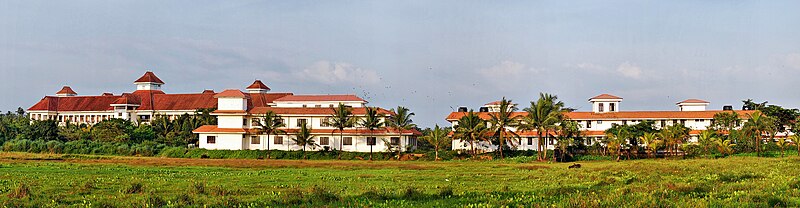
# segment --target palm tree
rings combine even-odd
[[[486,128],[484,120],[480,118],[478,114],[471,110],[466,114],[466,115],[460,118],[455,126],[454,139],[457,139],[468,142],[470,145],[472,157],[475,157],[477,153],[475,149],[475,142],[482,141],[488,131],[488,128]]]
[[[295,135],[295,139],[291,139],[298,145],[302,146],[303,158],[304,159],[306,159],[306,151],[305,153],[306,146],[311,146],[312,149],[318,146],[318,145],[314,139],[315,136],[311,134],[311,128],[310,128],[306,125],[302,125],[298,132]]]
[[[439,160],[439,155],[438,153],[441,148],[446,146],[452,142],[452,138],[448,136],[450,129],[438,127],[438,123],[428,134],[422,137],[422,139],[433,145],[435,153],[435,160]]]
[[[258,128],[257,129],[258,134],[265,134],[267,139],[266,138],[267,154],[267,158],[270,158],[271,154],[270,153],[269,140],[272,133],[279,134],[285,132],[279,128],[285,127],[282,117],[276,114],[272,111],[267,111],[259,120],[258,118],[255,124]]]
[[[790,145],[790,143],[786,141],[786,138],[778,138],[776,141],[776,145],[780,148],[781,152],[781,157],[784,157],[784,149]]]
[[[772,127],[772,121],[770,117],[762,115],[759,111],[757,111],[750,114],[748,114],[749,118],[747,122],[745,123],[743,128],[753,134],[756,142],[755,145],[757,156],[760,156],[761,147],[760,146],[763,141],[763,133],[769,131]]]
[[[725,156],[729,155],[733,153],[733,146],[737,145],[735,144],[731,144],[732,139],[725,139],[717,137],[713,141],[719,152]]]
[[[330,118],[326,122],[325,120],[326,125],[333,126],[339,131],[340,135],[340,145],[338,154],[337,159],[341,159],[341,155],[343,140],[343,132],[345,128],[349,128],[355,126],[356,120],[352,112],[352,107],[342,104],[344,103],[340,103],[336,108],[331,108],[333,112]]]
[[[405,131],[410,130],[416,127],[411,118],[416,114],[412,112],[407,108],[399,106],[395,109],[391,109],[392,113],[386,121],[386,126],[393,128],[401,132]],[[402,141],[401,143],[398,149],[402,149]]]
[[[644,144],[648,151],[647,152],[648,156],[653,156],[653,154],[657,153],[657,151],[661,144],[661,142],[658,138],[656,133],[645,133],[641,138],[640,136],[640,141]]]
[[[717,137],[715,132],[711,130],[704,130],[699,134],[698,138],[698,142],[702,148],[703,148],[706,155],[710,155],[709,146],[710,148],[713,144],[714,139],[718,138]]]
[[[625,146],[631,135],[629,131],[628,126],[613,124],[612,128],[607,129],[605,132],[607,137],[609,141],[608,146],[609,150],[613,150],[617,155],[616,162],[620,161],[621,157],[622,147]]]
[[[557,127],[558,136],[557,137],[557,144],[561,154],[560,156],[561,162],[565,162],[564,160],[567,151],[569,147],[575,144],[575,138],[580,137],[580,133],[581,134],[579,125],[577,122],[570,120],[565,120],[560,123]],[[554,156],[554,162],[555,160],[555,154]]]
[[[789,137],[793,143],[797,146],[798,150],[798,156],[800,156],[800,134],[796,133],[795,134]]]
[[[384,122],[380,119],[385,116],[381,113],[379,113],[379,109],[376,107],[366,107],[366,109],[364,117],[360,120],[359,124],[363,127],[369,130],[370,135],[371,134],[377,129],[383,128],[384,126]],[[370,160],[372,160],[373,145],[370,145]]]
[[[515,146],[514,142],[505,136],[510,133],[510,136],[518,138],[519,136],[513,131],[509,131],[507,127],[517,127],[518,125],[516,117],[513,113],[517,110],[517,107],[513,104],[511,100],[507,100],[504,96],[500,102],[500,108],[498,112],[494,112],[490,113],[490,119],[489,121],[491,125],[490,129],[494,134],[498,136],[499,143],[498,150],[500,154],[501,160],[504,156],[503,153],[503,149],[508,142],[511,146]]]
[[[563,114],[566,110],[563,102],[557,100],[557,96],[544,93],[540,93],[539,99],[535,102],[530,102],[531,106],[523,110],[527,112],[527,116],[523,117],[523,121],[519,128],[523,130],[533,131],[537,131],[538,141],[538,160],[543,161],[547,156],[544,144],[546,140],[543,136],[547,136],[548,132],[555,129],[557,124],[563,120]]]

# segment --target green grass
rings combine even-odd
[[[572,163],[553,164],[511,159],[500,161],[452,161],[440,162],[418,161],[374,161],[218,160],[117,157],[112,156],[90,157],[12,153],[0,153],[0,206],[15,207],[186,207],[229,207],[233,206],[250,207],[320,206],[347,207],[552,207],[753,207],[800,206],[800,157],[774,158],[736,157],[717,159],[608,161],[585,161],[580,169],[567,169]]]

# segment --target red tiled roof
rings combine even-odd
[[[244,128],[218,128],[217,125],[205,125],[193,130],[193,133],[241,133],[243,134],[247,132]]]
[[[620,97],[608,94],[603,94],[596,96],[589,99],[623,99]]]
[[[570,118],[576,120],[605,120],[628,119],[712,119],[717,113],[728,112],[728,111],[623,111],[621,112],[609,112],[605,113],[583,112],[568,112],[564,114]],[[450,120],[457,120],[467,114],[466,112],[453,112],[445,119]],[[487,120],[491,118],[489,112],[476,112],[480,118]],[[729,111],[737,113],[738,113],[741,118],[746,118],[746,115],[755,111]],[[526,116],[527,112],[514,112],[512,116]]]
[[[62,97],[46,96],[27,110],[32,111],[102,111],[113,110],[110,104],[122,96],[82,96]]]
[[[55,93],[58,95],[61,94],[70,94],[74,95],[77,94],[74,90],[70,89],[72,88],[68,86],[63,86],[62,89]]]
[[[499,105],[503,102],[501,101],[495,101],[493,102],[487,103],[484,105]]]
[[[213,97],[216,98],[225,97],[242,98],[247,98],[248,96],[248,95],[239,90],[235,89],[227,89],[222,92],[218,93]]]
[[[192,110],[213,108],[217,108],[217,100],[214,95],[209,93],[189,94],[166,94],[162,91],[158,90],[139,90],[132,93],[125,93],[132,97],[127,99],[138,99],[139,106],[137,110]],[[28,109],[30,110],[69,111],[104,111],[113,109],[109,106],[123,96],[106,95],[104,96],[87,96],[59,97],[47,96]],[[260,93],[256,94],[248,94],[252,97],[248,102],[248,107],[252,109],[256,107],[265,107],[274,100],[284,96],[291,95],[291,93]],[[132,101],[123,101],[127,103]]]
[[[123,105],[139,105],[141,104],[141,100],[138,96],[131,94],[127,93],[123,93],[121,97],[115,100],[112,104]]]
[[[677,103],[677,104],[686,103],[710,103],[707,101],[696,99],[688,99],[683,101]]]
[[[287,108],[265,107],[257,107],[250,110],[249,113],[254,114],[263,114],[269,111],[273,112],[280,115],[329,115],[333,114],[334,110],[330,108],[326,107],[318,108]],[[353,115],[366,115],[366,108],[361,107],[359,108],[352,108]],[[391,115],[394,113],[385,109],[379,108],[378,112],[385,115]]]
[[[247,87],[246,89],[263,89],[270,90],[270,88],[268,87],[259,80],[255,80],[254,83]]]
[[[134,83],[141,83],[139,82],[145,83],[149,83],[164,84],[164,82],[157,77],[153,72],[149,71],[147,71],[144,75],[135,81]]]
[[[276,102],[287,101],[361,101],[365,102],[367,100],[360,98],[355,95],[291,95],[275,100]]]

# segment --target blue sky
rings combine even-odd
[[[81,95],[98,95],[104,92],[120,93],[135,90],[131,82],[147,70],[152,70],[167,83],[163,89],[169,93],[200,92],[204,89],[244,88],[255,79],[261,79],[275,91],[318,94],[357,94],[386,109],[402,104],[417,113],[415,120],[423,126],[445,124],[444,117],[459,104],[473,108],[505,96],[525,106],[541,92],[555,93],[570,106],[583,110],[591,109],[586,100],[597,94],[608,93],[624,97],[621,110],[673,110],[675,102],[689,98],[707,99],[715,110],[728,103],[739,107],[742,99],[751,98],[794,108],[800,106],[800,11],[800,1],[140,1],[26,1],[0,1],[0,88],[0,109],[12,110],[19,106],[26,108],[65,85],[70,85]]]

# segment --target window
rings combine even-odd
[[[392,145],[396,145],[400,144],[400,138],[398,137],[392,137],[391,136],[390,141]]]
[[[308,105],[304,104],[303,103],[302,108],[306,108],[307,106]]]
[[[681,125],[682,124],[685,124],[686,120],[684,119],[680,120]]]
[[[253,125],[258,125],[260,122],[258,118],[253,118],[252,117],[251,122]]]
[[[247,119],[243,119],[243,126],[247,126]]]
[[[602,124],[602,122],[603,121],[599,120],[597,122],[598,126],[600,124]]]
[[[297,125],[297,127],[301,127],[307,124],[307,119],[296,119],[298,120]]]
[[[320,137],[320,145],[330,145],[329,142],[329,137]]]
[[[274,139],[274,144],[283,144],[283,136],[276,136]]]
[[[322,106],[323,105],[318,105],[320,104],[314,106],[317,108],[321,108]]]
[[[207,136],[207,144],[215,144],[216,140],[216,137],[214,136]]]
[[[529,145],[533,145],[533,137],[528,137],[527,140],[527,144]]]
[[[623,120],[622,123],[622,125],[627,125],[627,121],[625,120]]]
[[[319,120],[321,120],[320,125],[322,127],[330,127],[329,123],[330,121],[330,117],[326,117],[321,119]]]
[[[592,126],[592,121],[586,121],[586,125],[587,127],[585,128],[591,128]]]
[[[614,112],[616,111],[616,107],[615,103],[610,103],[609,106],[609,112]]]
[[[343,137],[343,145],[352,145],[353,140],[352,137]]]
[[[260,138],[257,137],[259,136],[251,136],[251,144],[260,144]]]
[[[604,104],[603,103],[599,103],[598,106],[599,106],[598,109],[599,109],[598,112],[604,112]]]
[[[367,137],[367,145],[374,146],[372,145],[376,145],[376,137]]]

